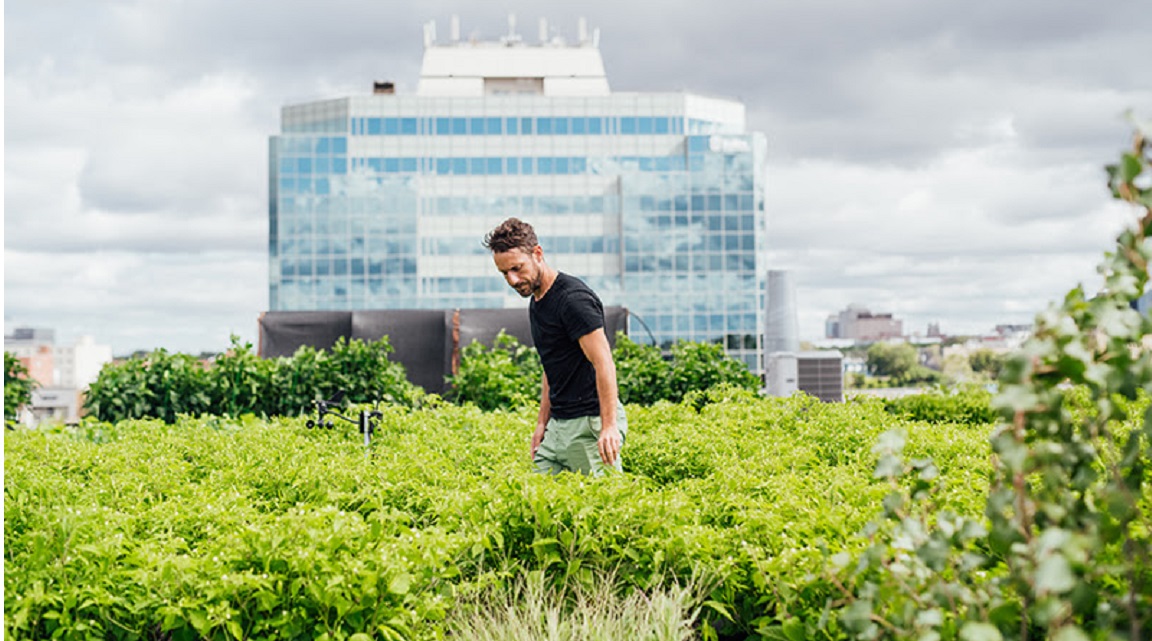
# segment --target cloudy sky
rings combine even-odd
[[[60,343],[88,333],[120,354],[159,347],[192,353],[225,349],[231,333],[256,343],[258,314],[267,307],[267,137],[277,132],[280,106],[368,92],[374,80],[393,80],[399,92],[415,92],[422,52],[422,24],[435,19],[443,37],[452,15],[459,15],[464,35],[492,39],[504,34],[512,12],[527,40],[535,40],[540,17],[559,34],[574,40],[579,16],[601,32],[601,47],[610,83],[616,91],[688,91],[744,101],[750,126],[769,138],[769,266],[793,272],[802,338],[820,338],[825,317],[854,302],[904,319],[906,331],[922,333],[934,321],[947,333],[983,333],[999,323],[1024,323],[1079,282],[1092,290],[1099,282],[1094,266],[1131,213],[1108,198],[1101,165],[1113,161],[1131,138],[1124,111],[1152,119],[1152,16],[1145,1],[987,0],[828,0],[499,2],[292,0],[10,0],[5,3],[4,324],[56,328]]]

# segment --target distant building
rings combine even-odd
[[[831,338],[851,339],[860,342],[870,342],[903,337],[903,321],[894,318],[891,313],[874,313],[859,304],[852,304],[837,314],[826,318],[826,337]]]
[[[112,346],[96,344],[93,336],[85,335],[78,338],[74,345],[57,347],[56,352],[57,374],[57,382],[60,387],[82,390],[87,388],[96,379],[104,365],[112,360]]]
[[[9,334],[5,334],[4,345],[5,351],[12,354],[26,369],[30,378],[42,387],[54,385],[56,376],[55,351],[55,332],[51,329],[41,328],[17,327]]]
[[[33,424],[45,421],[73,421],[78,420],[82,394],[97,377],[104,364],[113,360],[111,346],[97,344],[92,336],[81,336],[71,345],[56,345],[54,329],[20,327],[5,335],[5,351],[13,354],[29,372],[29,377],[37,383],[29,409]]]
[[[547,31],[537,43],[528,43],[510,23],[509,35],[494,41],[461,39],[455,26],[449,39],[438,38],[431,22],[425,30],[423,66],[415,94],[405,95],[388,82],[377,83],[369,93],[283,106],[279,133],[270,137],[269,302],[271,311],[342,311],[365,310],[523,308],[527,303],[502,281],[480,239],[509,215],[532,222],[553,266],[589,282],[606,305],[627,307],[631,334],[649,331],[661,347],[679,340],[717,342],[754,372],[762,368],[765,282],[767,138],[747,128],[743,103],[681,91],[611,92],[595,34],[583,27],[572,45]]]
[[[1032,335],[1033,326],[1028,324],[1003,324],[995,326],[993,332],[969,337],[962,343],[944,347],[942,353],[943,358],[957,356],[967,359],[977,351],[986,350],[1001,354],[1009,353],[1020,349],[1023,345]]]

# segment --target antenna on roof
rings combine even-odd
[[[425,48],[431,47],[436,38],[435,33],[435,20],[429,20],[424,26],[424,44]]]
[[[587,23],[586,18],[580,17],[578,20],[578,42],[581,44],[586,44],[588,38],[587,29]]]
[[[521,41],[521,37],[516,32],[516,15],[513,13],[509,13],[508,18],[508,34],[501,39],[507,46]]]
[[[451,38],[453,42],[458,42],[460,39],[460,21],[459,16],[455,14],[451,16]]]
[[[592,40],[592,46],[598,48],[599,44],[600,36],[600,29],[596,27],[593,31]]]
[[[542,45],[548,41],[548,24],[546,18],[539,18],[539,39]]]

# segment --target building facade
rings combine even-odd
[[[904,336],[902,320],[894,318],[891,313],[874,313],[861,305],[852,304],[837,314],[827,318],[825,324],[827,338],[850,339],[861,342],[868,342],[900,338]]]
[[[270,306],[273,311],[522,307],[527,305],[499,276],[481,242],[486,232],[511,215],[534,224],[550,265],[588,281],[608,305],[622,305],[632,313],[628,331],[639,341],[669,345],[677,339],[719,342],[756,372],[761,370],[764,319],[765,173],[766,141],[762,134],[746,131],[743,104],[686,93],[611,93],[594,36],[569,45],[554,39],[529,45],[513,33],[497,42],[438,42],[426,27],[423,67],[416,95],[398,95],[389,83],[377,83],[373,93],[283,107],[280,133],[270,138]]]

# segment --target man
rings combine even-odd
[[[583,281],[548,266],[532,226],[515,218],[508,218],[483,239],[505,281],[523,297],[530,297],[529,312],[532,336],[544,369],[540,407],[530,451],[537,472],[554,474],[565,470],[600,476],[609,468],[621,471],[620,454],[626,432],[626,418],[618,397],[615,366],[605,332],[603,306],[596,294]]]

